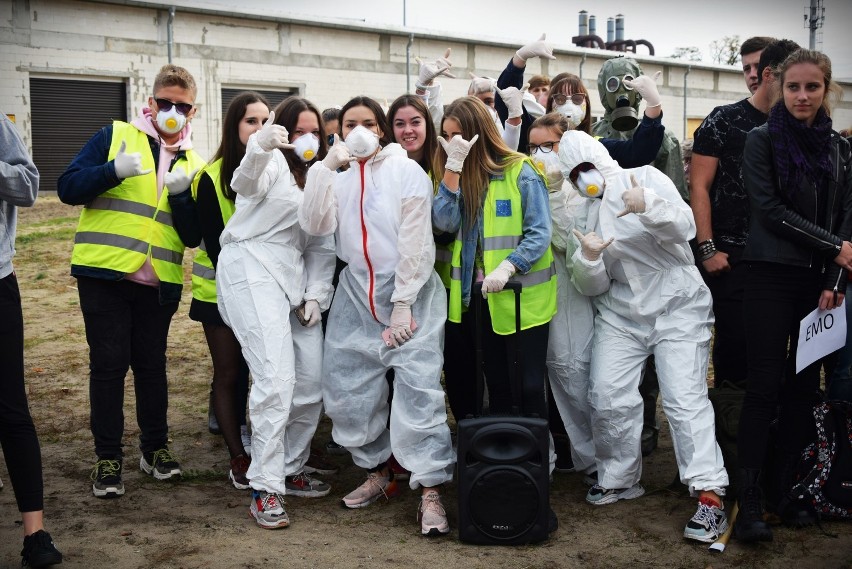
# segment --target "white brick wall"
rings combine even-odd
[[[199,114],[194,121],[194,142],[201,155],[211,156],[219,142],[221,87],[296,88],[321,109],[346,102],[351,96],[364,94],[389,103],[406,89],[405,58],[408,35],[397,29],[380,30],[344,29],[330,25],[240,18],[233,14],[194,13],[180,9],[175,16],[173,62],[186,68],[197,78]],[[30,145],[29,78],[33,76],[117,80],[127,82],[131,116],[136,114],[151,94],[153,77],[167,60],[167,11],[160,9],[81,0],[7,0],[0,3],[0,111],[14,115],[26,142]],[[497,77],[518,47],[436,35],[415,37],[411,50],[410,84],[413,89],[418,67],[413,57],[435,59],[451,46],[456,79],[441,79],[446,103],[467,92],[470,72]],[[739,69],[694,64],[688,78],[688,117],[701,118],[718,105],[734,101],[747,95]],[[594,116],[602,114],[595,86],[601,64],[614,53],[566,47],[556,49],[556,61],[530,60],[526,74],[528,78],[544,69],[551,77],[564,70],[579,74],[583,53],[582,76],[591,93]],[[660,88],[663,98],[665,124],[681,139],[683,134],[683,77],[686,63],[639,56],[638,60],[647,73],[663,70]],[[834,110],[836,128],[852,126],[852,103],[847,102]],[[852,100],[852,85],[845,85],[846,101]]]

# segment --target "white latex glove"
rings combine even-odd
[[[509,278],[517,271],[516,267],[510,262],[504,259],[492,272],[486,275],[482,283],[482,294],[483,298],[487,298],[488,293],[494,293],[502,291]]]
[[[633,88],[636,92],[640,94],[645,101],[648,107],[655,107],[661,105],[661,98],[655,82],[661,76],[661,71],[657,71],[652,78],[646,75],[641,75],[632,80],[625,80],[624,84],[629,87]]]
[[[511,86],[504,89],[496,89],[497,93],[506,105],[508,112],[507,119],[517,118],[522,116],[523,108],[523,93],[529,88],[529,84],[527,82],[521,90]]]
[[[638,185],[638,183],[633,175],[631,173],[630,178],[632,186],[630,189],[624,191],[622,195],[622,199],[625,205],[625,209],[616,216],[621,218],[629,213],[642,213],[645,211],[646,207],[644,196],[644,188]]]
[[[561,191],[564,182],[564,178],[559,164],[555,164],[547,163],[545,167],[546,170],[544,175],[547,187],[549,193],[552,193]]]
[[[126,141],[122,141],[118,153],[114,159],[114,166],[117,177],[121,179],[143,175],[151,173],[153,169],[142,170],[142,163],[141,154],[137,152],[128,154],[126,151]]]
[[[426,62],[422,61],[418,58],[414,58],[420,66],[418,79],[415,84],[417,88],[424,89],[431,85],[435,78],[442,75],[451,78],[456,77],[448,71],[452,65],[448,58],[449,58],[452,49],[448,47],[443,57],[437,59],[433,62]]]
[[[170,195],[177,195],[187,190],[195,177],[199,169],[194,170],[193,172],[187,175],[184,169],[180,166],[176,166],[173,170],[166,173],[164,177],[164,184],[167,190]]]
[[[593,231],[584,235],[576,228],[572,230],[575,237],[579,240],[581,247],[581,253],[584,258],[590,261],[595,261],[599,259],[604,249],[608,247],[615,239],[611,238],[605,242]]]
[[[392,312],[389,330],[390,334],[386,336],[392,347],[398,347],[403,344],[412,337],[413,333],[412,326],[411,308],[408,304],[401,302],[395,302]]]
[[[539,39],[523,46],[517,50],[516,55],[518,58],[525,61],[534,57],[540,57],[553,60],[556,59],[553,55],[553,48],[549,44],[545,42],[546,36],[544,32]]]
[[[437,137],[439,142],[447,154],[447,159],[445,169],[461,174],[464,161],[468,154],[472,145],[479,139],[478,133],[469,141],[464,140],[460,135],[456,135],[448,142],[441,136]]]
[[[262,150],[269,152],[277,148],[282,149],[292,149],[296,147],[289,143],[289,134],[285,127],[274,123],[275,113],[271,111],[267,120],[259,131],[254,135],[258,144]]]
[[[317,324],[321,319],[321,313],[318,301],[311,299],[305,301],[303,312],[303,315],[305,322],[304,326],[311,327]]]
[[[356,159],[350,152],[346,145],[341,142],[339,135],[334,133],[334,144],[330,147],[326,156],[322,162],[327,168],[334,171],[343,166]]]

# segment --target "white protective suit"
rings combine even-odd
[[[557,311],[550,323],[547,356],[547,368],[553,398],[564,424],[571,443],[572,458],[575,471],[591,475],[596,469],[594,442],[592,437],[589,398],[589,375],[595,310],[591,298],[580,293],[572,282],[573,264],[572,255],[580,246],[572,232],[575,227],[584,232],[589,207],[595,207],[595,212],[601,200],[588,200],[580,195],[569,182],[565,181],[560,191],[549,193],[553,224],[552,245],[557,276]]]
[[[370,469],[386,461],[392,452],[402,466],[411,471],[410,487],[434,486],[451,480],[455,458],[448,429],[444,393],[440,384],[445,322],[447,313],[446,292],[434,269],[435,250],[431,222],[432,182],[398,144],[391,144],[366,161],[354,162],[341,174],[318,162],[309,169],[299,220],[304,230],[313,235],[336,235],[337,255],[349,265],[341,272],[328,320],[323,369],[323,396],[326,414],[333,420],[332,438],[350,451],[356,465]],[[387,347],[381,333],[388,327],[394,301],[409,304],[416,327],[413,337],[397,348]],[[388,384],[384,374],[394,368],[394,391],[388,430]]]
[[[592,419],[599,484],[607,489],[628,488],[639,482],[641,475],[640,437],[643,422],[642,401],[638,388],[646,358],[655,355],[664,411],[668,417],[680,478],[694,496],[703,489],[722,494],[729,481],[715,437],[714,414],[707,395],[706,378],[711,327],[713,322],[711,296],[698,271],[687,241],[696,235],[693,214],[669,178],[651,166],[622,170],[602,145],[583,132],[569,131],[563,136],[558,153],[564,176],[583,161],[594,164],[606,181],[597,219],[589,218],[586,225],[604,239],[615,238],[597,261],[586,261],[579,248],[574,254],[574,281],[580,291],[593,298],[597,309],[590,375]],[[631,187],[630,174],[644,190],[645,212],[616,216],[626,208],[621,194]]]
[[[236,210],[226,225],[220,239],[222,247],[217,266],[217,300],[220,313],[239,341],[253,380],[249,396],[249,413],[253,432],[251,449],[252,459],[247,475],[253,489],[285,495],[285,477],[301,473],[310,453],[310,442],[316,429],[322,409],[321,389],[322,333],[320,324],[309,327],[301,326],[293,311],[305,300],[315,299],[323,310],[328,308],[333,291],[331,284],[336,263],[333,237],[310,237],[298,225],[297,211],[303,197],[280,150],[267,151],[260,149],[253,134],[248,142],[246,154],[234,175],[231,187],[237,193]]]

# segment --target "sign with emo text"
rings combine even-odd
[[[847,325],[846,318],[846,306],[831,310],[824,310],[816,309],[801,320],[799,334],[796,362],[796,373],[823,357],[845,346]]]

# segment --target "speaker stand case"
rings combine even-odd
[[[462,419],[458,423],[458,484],[459,540],[468,543],[490,545],[514,545],[544,541],[548,538],[549,498],[549,428],[547,418],[518,416],[489,416]],[[481,292],[475,289],[471,296],[475,298],[477,377],[477,407],[481,412],[483,375],[482,370],[483,353],[481,335]],[[514,392],[520,395],[521,354],[516,341],[515,360],[510,376],[515,386]],[[520,330],[520,301],[521,287],[519,283],[509,282],[505,287],[514,290],[515,300],[516,332]]]

